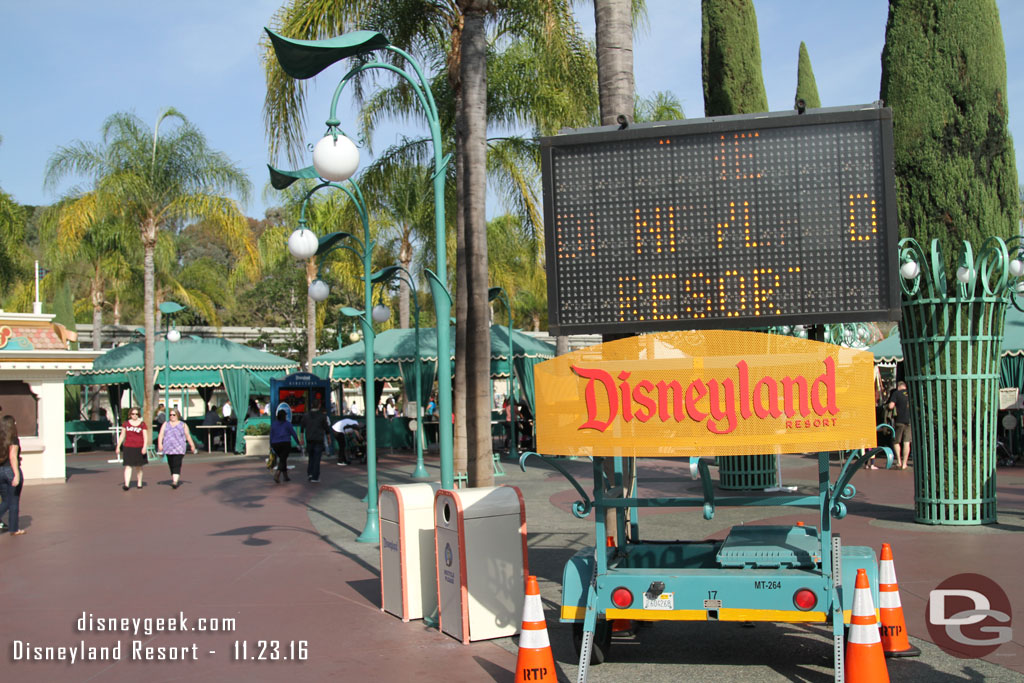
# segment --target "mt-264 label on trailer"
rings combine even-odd
[[[777,580],[756,580],[754,583],[754,588],[764,590],[777,590],[782,588],[782,583]]]

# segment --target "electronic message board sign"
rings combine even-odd
[[[541,140],[550,325],[552,334],[636,332],[683,329],[768,327],[774,325],[899,320],[896,205],[892,164],[892,110],[875,105],[856,107],[711,118],[664,124],[635,124],[625,129],[601,128],[555,135]]]

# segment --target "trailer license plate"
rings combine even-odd
[[[670,592],[665,592],[658,596],[652,598],[646,592],[643,596],[643,609],[648,610],[674,610],[674,593]]]

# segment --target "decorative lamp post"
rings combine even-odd
[[[393,265],[382,269],[373,275],[373,282],[387,282],[394,278],[405,280],[411,289],[414,308],[414,341],[415,351],[414,364],[416,407],[416,429],[415,436],[416,466],[411,476],[415,479],[429,479],[430,475],[424,466],[422,445],[423,435],[422,412],[422,379],[420,345],[420,329],[418,299],[418,294],[414,279],[407,269],[398,265]],[[382,308],[387,311],[385,307],[379,306],[374,308],[375,316],[378,308]],[[441,355],[439,352],[438,357],[440,362]],[[390,317],[389,310],[386,317]]]
[[[286,38],[265,28],[281,67],[286,74],[297,79],[311,78],[338,61],[349,57],[364,56],[362,61],[348,71],[338,84],[333,97],[325,136],[317,144],[314,154],[314,164],[317,170],[309,169],[315,176],[331,180],[349,177],[358,167],[358,150],[343,141],[336,112],[341,93],[352,78],[365,71],[376,69],[389,71],[408,83],[414,96],[423,109],[430,130],[434,159],[435,239],[436,271],[426,271],[435,306],[439,363],[450,347],[450,332],[448,322],[451,316],[452,300],[447,288],[446,240],[444,214],[444,187],[446,171],[451,155],[442,155],[440,120],[429,82],[417,61],[408,53],[390,44],[382,34],[371,31],[354,31],[330,39],[310,41]],[[454,489],[452,413],[451,368],[439,366],[438,378],[439,438],[442,486],[447,489]],[[403,59],[409,69],[373,59],[369,54],[381,49]]]
[[[1024,273],[1019,236],[1008,244],[998,237],[989,237],[976,255],[969,241],[961,243],[954,280],[948,277],[937,239],[927,250],[914,239],[902,239],[899,244],[903,318],[900,324],[906,378],[911,398],[915,492],[915,521],[928,524],[972,525],[996,522],[996,451],[1000,357],[1006,309],[1011,303],[1021,309],[1016,297],[1021,294],[1019,278]]]
[[[488,300],[492,301],[498,298],[502,299],[508,314],[508,367],[509,397],[510,409],[509,413],[510,431],[510,455],[513,460],[518,460],[516,426],[516,413],[517,409],[514,390],[513,359],[514,355],[512,337],[512,312],[508,295],[504,288],[499,286],[490,288],[488,292]]]
[[[169,419],[170,403],[169,398],[170,370],[169,351],[171,343],[177,343],[181,336],[179,331],[172,327],[171,317],[176,313],[182,311],[185,307],[173,301],[165,301],[160,304],[158,308],[166,320],[165,337],[165,356],[164,379],[163,383],[164,387],[165,400],[164,404],[165,408],[165,419]]]
[[[364,295],[364,311],[344,306],[340,313],[358,319],[362,326],[365,352],[364,397],[366,408],[366,437],[368,486],[367,501],[367,518],[362,532],[356,541],[374,543],[379,542],[378,501],[376,466],[376,423],[373,411],[375,375],[373,343],[375,336],[373,325],[374,317],[372,301],[372,251],[375,244],[371,237],[367,210],[359,185],[349,178],[345,185],[335,182],[321,182],[307,192],[301,204],[299,226],[288,239],[289,251],[298,259],[304,260],[317,256],[321,266],[326,255],[337,249],[344,249],[356,255],[363,267]],[[346,232],[335,232],[319,238],[306,227],[306,208],[313,194],[326,187],[338,189],[346,193],[359,214],[363,230],[363,239]],[[272,185],[276,189],[284,189],[300,178],[315,179],[319,177],[315,167],[308,167],[299,171],[283,171],[268,166]],[[318,277],[309,285],[308,294],[315,301],[324,301],[329,295],[329,286]],[[347,242],[354,242],[356,246],[352,246]]]

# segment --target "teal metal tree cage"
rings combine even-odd
[[[912,439],[910,452],[914,461],[915,521],[926,524],[975,525],[996,522],[996,456],[1000,349],[1007,306],[1017,304],[1018,279],[1024,271],[1019,237],[1014,239],[1010,248],[1000,237],[987,238],[976,256],[969,242],[964,242],[958,256],[955,280],[948,279],[938,241],[933,239],[928,252],[913,238],[900,240],[900,265],[903,316],[900,327],[907,382],[912,406]]]

